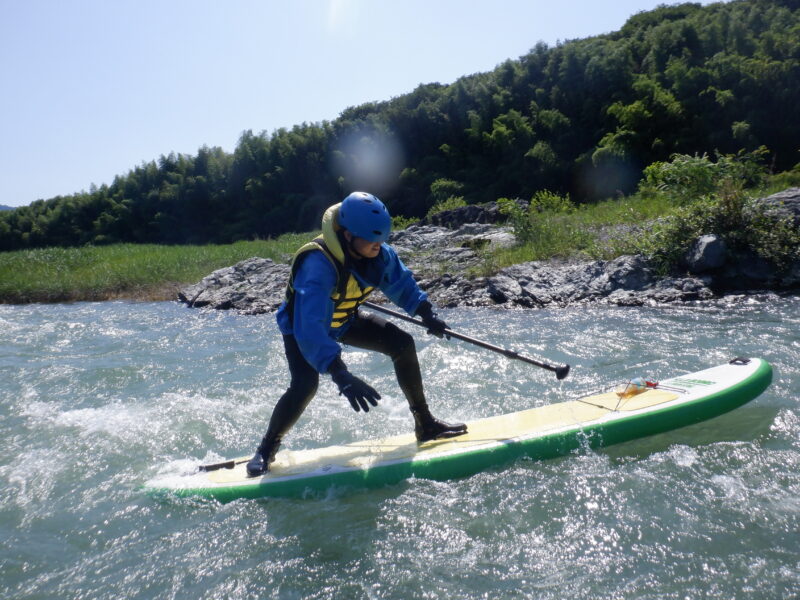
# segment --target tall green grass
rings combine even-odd
[[[556,258],[567,259],[609,259],[631,251],[636,245],[639,227],[655,219],[672,214],[678,209],[669,199],[662,195],[637,194],[632,196],[575,206],[567,201],[553,206],[546,205],[526,211],[509,206],[511,223],[522,242],[514,247],[499,249],[486,256],[481,270],[482,274],[488,274],[502,268],[523,262]]]
[[[313,237],[313,233],[288,234],[272,240],[238,242],[230,245],[176,246],[122,244],[106,246],[71,248],[50,248],[0,253],[0,303],[54,302],[124,298],[151,300],[174,299],[180,286],[197,281],[212,271],[254,256],[273,259],[277,262],[285,262],[303,242]]]

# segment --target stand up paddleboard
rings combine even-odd
[[[144,484],[147,490],[185,496],[203,496],[225,501],[241,498],[320,496],[332,489],[373,488],[397,483],[411,477],[441,480],[465,477],[523,456],[544,459],[566,454],[583,446],[597,448],[667,431],[709,419],[739,407],[762,393],[771,383],[772,367],[762,359],[737,358],[726,364],[654,383],[648,382],[646,391],[625,398],[611,392],[470,422],[467,435],[419,444],[411,434],[317,449],[279,452],[269,472],[259,477],[249,478],[244,467],[250,456],[203,467],[195,474],[158,477]]]

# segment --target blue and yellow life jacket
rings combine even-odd
[[[286,302],[289,309],[293,309],[295,291],[293,285],[294,278],[303,260],[309,252],[319,250],[331,263],[337,274],[337,283],[331,295],[331,299],[334,304],[331,328],[335,330],[343,326],[352,316],[375,288],[371,286],[362,287],[354,275],[347,269],[345,252],[337,234],[341,229],[338,224],[339,203],[326,210],[322,222],[323,235],[318,237],[299,248],[292,259],[290,275],[286,290]]]

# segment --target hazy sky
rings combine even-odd
[[[540,41],[549,44],[618,30],[633,13],[676,2],[660,0],[561,0],[283,0],[0,0],[0,204],[19,206],[41,198],[70,194],[112,181],[115,176],[172,151],[193,154],[204,144],[233,151],[242,130],[269,131],[301,123],[335,119],[345,108],[410,92],[420,83],[450,83],[463,75],[490,70],[508,58],[519,58]]]

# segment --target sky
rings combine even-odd
[[[422,83],[451,83],[463,75],[488,71],[504,61],[522,56],[540,41],[549,44],[617,31],[631,15],[673,0],[560,0],[123,0],[0,0],[0,204],[15,206],[90,189],[170,152],[194,154],[205,144],[232,152],[243,130],[259,132],[337,118],[345,108],[406,94]]]

